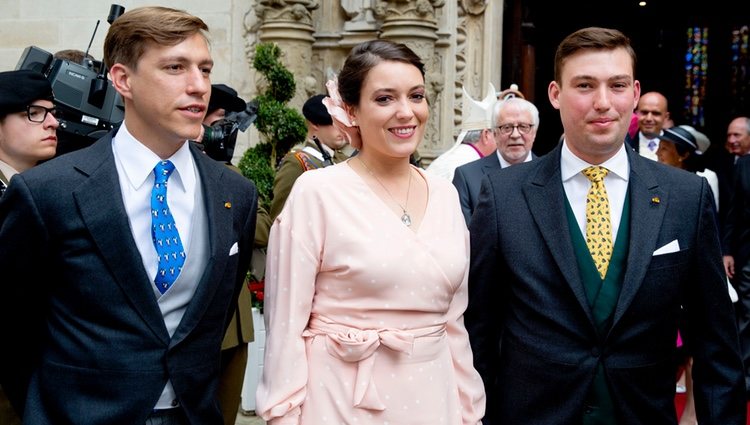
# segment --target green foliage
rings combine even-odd
[[[261,43],[256,46],[253,66],[267,81],[266,88],[257,96],[258,108],[257,117],[254,123],[261,136],[261,143],[247,150],[240,161],[239,167],[243,174],[254,181],[259,191],[261,205],[270,211],[270,206],[275,168],[282,157],[295,145],[304,141],[307,131],[304,118],[297,110],[287,107],[286,103],[294,97],[296,86],[293,74],[279,61],[281,49],[273,43]]]
[[[307,130],[304,117],[297,111],[287,107],[282,103],[265,95],[258,96],[259,102],[259,106],[255,123],[257,130],[267,138],[265,139],[274,141],[274,148],[270,153],[269,157],[273,165],[295,145],[305,139]]]
[[[260,195],[259,199],[259,203],[266,211],[270,211],[270,204],[272,197],[272,193],[274,177],[275,172],[269,161],[269,159],[273,147],[270,143],[264,142],[246,150],[238,165],[243,175],[254,182]]]
[[[296,90],[296,86],[293,74],[282,65],[279,61],[281,51],[278,46],[272,43],[261,43],[256,48],[256,53],[253,62],[253,67],[265,77],[269,84],[267,89],[265,95],[283,104],[292,99]]]

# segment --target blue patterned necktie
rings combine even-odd
[[[151,228],[152,238],[158,257],[158,268],[155,280],[156,287],[163,294],[168,290],[180,274],[185,261],[185,252],[173,217],[167,203],[167,185],[169,177],[175,168],[173,163],[167,160],[159,162],[154,169],[155,178],[151,198],[152,227]]]

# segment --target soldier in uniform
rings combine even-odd
[[[283,158],[275,175],[273,187],[273,197],[270,210],[270,222],[266,225],[258,224],[258,233],[264,232],[264,235],[256,235],[256,245],[259,238],[267,242],[270,225],[280,213],[295,181],[303,172],[332,165],[346,160],[348,156],[341,150],[346,146],[347,142],[344,136],[333,124],[331,117],[322,102],[325,95],[317,94],[308,99],[303,106],[302,112],[307,122],[307,138],[304,144],[294,148]]]

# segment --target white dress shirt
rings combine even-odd
[[[18,171],[16,170],[11,166],[5,162],[1,160],[0,161],[0,172],[10,181],[11,177],[18,173]]]
[[[584,161],[573,154],[564,141],[561,156],[561,174],[564,190],[582,234],[586,236],[586,202],[587,194],[592,182],[581,172],[592,165]],[[623,207],[628,187],[629,175],[629,164],[624,144],[615,155],[600,165],[609,170],[604,182],[610,205],[610,219],[613,244],[616,240],[622,215]]]
[[[639,131],[638,133],[639,137],[639,154],[642,156],[652,160],[657,161],[658,159],[656,152],[659,146],[660,138],[648,139],[643,133]],[[660,134],[663,134],[663,130]]]
[[[135,243],[140,253],[144,268],[152,284],[152,288],[170,336],[174,333],[198,285],[194,268],[188,270],[195,262],[191,241],[196,200],[202,200],[198,186],[197,170],[187,142],[173,155],[168,159],[174,164],[175,168],[168,180],[167,202],[176,224],[187,258],[185,266],[175,283],[163,294],[159,292],[154,283],[158,267],[157,255],[151,233],[151,195],[154,183],[154,168],[161,158],[131,135],[124,121],[117,133],[113,138],[112,145],[123,201]],[[170,409],[180,405],[170,379],[153,408],[158,409]],[[206,262],[205,258],[198,258],[198,267],[201,271]],[[192,272],[194,278],[184,278]],[[205,231],[205,226],[198,226]]]
[[[153,244],[151,232],[151,215],[150,202],[154,181],[153,167],[161,160],[156,154],[134,138],[123,123],[112,141],[112,146],[124,203],[135,242],[143,260],[144,267],[152,283],[156,275],[158,266],[156,249]],[[195,202],[196,174],[194,161],[189,149],[187,141],[177,152],[168,159],[176,166],[169,178],[167,201],[177,227],[183,247],[187,249],[190,245],[192,215]]]

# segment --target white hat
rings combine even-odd
[[[494,126],[494,122],[493,115],[495,103],[497,102],[496,92],[494,87],[490,82],[487,94],[484,99],[480,101],[476,101],[466,92],[465,87],[462,89],[464,97],[463,105],[461,130],[464,131],[489,129]]]
[[[711,143],[707,136],[703,133],[698,131],[691,126],[687,125],[678,126],[686,130],[692,134],[696,140],[697,146],[696,154],[700,154],[705,153],[708,148],[710,147]]]

